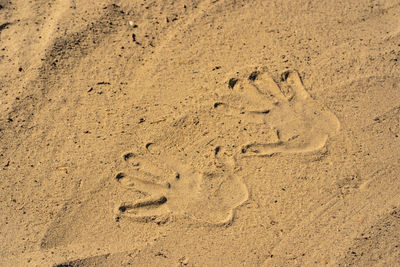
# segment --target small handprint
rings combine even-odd
[[[232,221],[234,209],[247,200],[248,196],[247,188],[240,179],[233,174],[233,166],[229,167],[231,171],[227,171],[226,167],[223,172],[202,173],[196,170],[182,160],[169,155],[152,145],[141,156],[133,153],[125,153],[122,158],[129,167],[128,172],[119,172],[115,178],[120,185],[126,188],[144,193],[148,197],[132,202],[124,202],[115,210],[119,217],[128,217],[136,220],[147,221],[174,215],[188,217],[203,222],[213,224],[225,224]],[[222,164],[226,164],[221,159],[215,158]]]
[[[335,115],[321,106],[313,100],[305,89],[300,77],[298,73],[294,71],[287,71],[282,74],[280,84],[276,83],[266,71],[259,70],[251,73],[244,77],[232,78],[228,81],[228,86],[222,94],[221,100],[214,104],[215,108],[231,116],[241,117],[243,121],[260,125],[261,129],[266,128],[276,133],[276,140],[272,142],[260,140],[243,145],[242,152],[245,155],[258,155],[262,156],[285,152],[290,153],[308,152],[318,150],[324,146],[328,138],[339,130],[340,124]]]

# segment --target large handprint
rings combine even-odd
[[[213,224],[225,224],[232,221],[234,209],[248,199],[247,189],[241,180],[233,174],[233,170],[216,173],[206,173],[195,170],[192,166],[187,164],[181,159],[177,159],[158,148],[153,144],[141,155],[127,153],[123,155],[123,159],[128,166],[127,172],[119,172],[116,176],[116,181],[121,185],[126,188],[144,193],[148,197],[132,202],[124,202],[117,208],[116,213],[120,216],[128,217],[137,220],[146,221],[173,215],[188,217],[198,221]]]
[[[318,150],[324,146],[328,138],[339,130],[340,124],[336,116],[313,100],[305,89],[298,73],[294,71],[287,71],[282,74],[280,84],[276,83],[266,71],[258,70],[235,78],[231,78],[228,82],[228,86],[222,94],[220,101],[215,103],[214,107],[225,114],[229,114],[230,116],[241,117],[243,121],[255,123],[276,133],[276,140],[272,142],[264,140],[260,140],[243,145],[242,152],[245,155],[269,155],[286,152],[289,153],[308,152]]]

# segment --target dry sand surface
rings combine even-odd
[[[253,0],[193,0],[189,1],[121,0],[0,0],[0,266],[368,266],[400,266],[400,0]]]

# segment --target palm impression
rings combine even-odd
[[[230,116],[239,117],[244,121],[248,123],[255,123],[259,125],[260,129],[265,129],[275,132],[276,136],[275,141],[267,140],[259,140],[243,145],[242,152],[245,155],[258,155],[262,156],[271,155],[277,153],[297,153],[314,151],[323,147],[326,143],[328,137],[334,134],[339,130],[340,124],[338,120],[334,114],[313,100],[305,89],[300,77],[298,73],[294,71],[288,71],[283,73],[279,84],[274,81],[266,71],[255,71],[238,77],[229,79],[228,83],[228,87],[223,90],[220,101],[215,103],[214,107],[221,112]]]
[[[186,164],[182,159],[178,159],[157,148],[152,148],[141,154],[127,153],[122,156],[127,168],[126,172],[119,172],[115,178],[118,184],[126,188],[144,193],[147,197],[131,202],[125,202],[118,206],[116,212],[119,217],[126,217],[140,221],[146,221],[173,216],[182,216],[210,224],[226,224],[232,222],[234,209],[247,200],[248,196],[247,188],[234,173],[233,165],[228,172],[226,167],[223,172],[215,173],[207,173],[196,170],[190,165]]]

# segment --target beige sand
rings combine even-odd
[[[0,266],[127,266],[393,266],[400,265],[400,14],[399,0],[316,1],[244,0],[143,1],[131,0],[0,0],[0,198]]]

